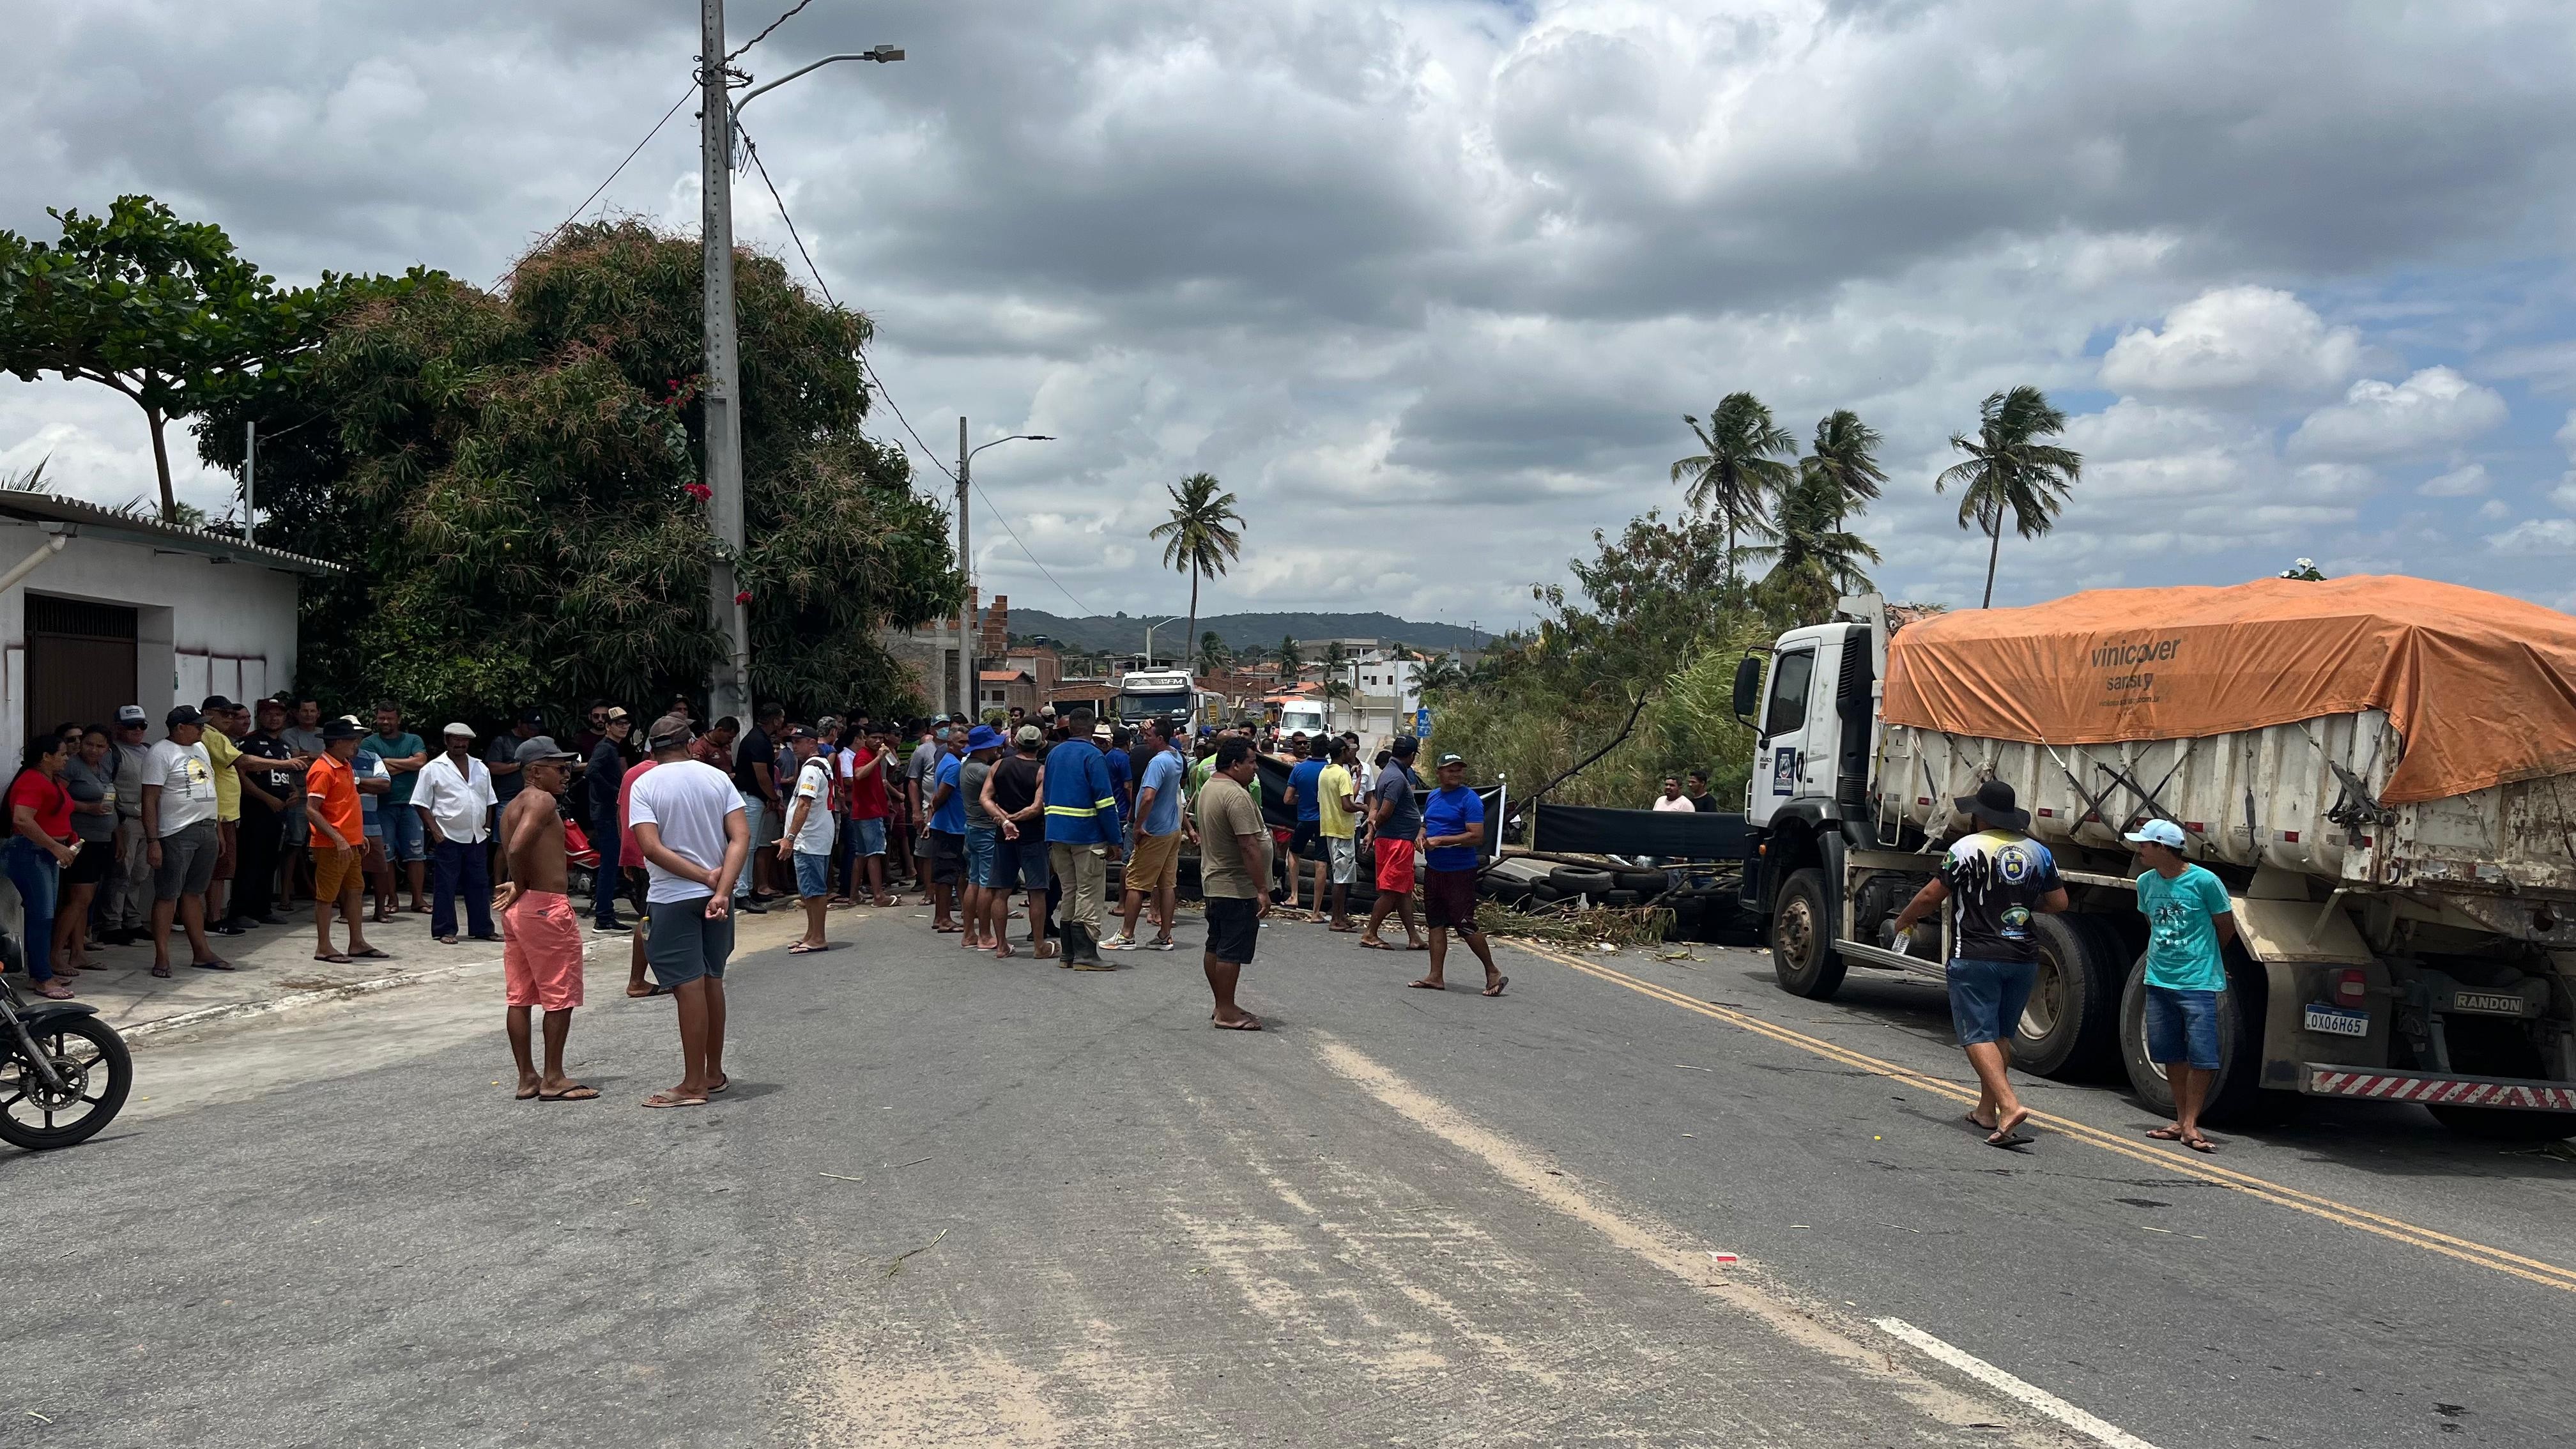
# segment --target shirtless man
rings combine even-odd
[[[509,880],[494,895],[493,908],[503,924],[508,1035],[518,1070],[517,1096],[520,1100],[567,1101],[597,1099],[599,1091],[565,1077],[563,1055],[573,1012],[583,1001],[583,942],[578,916],[567,893],[565,838],[558,805],[575,755],[557,748],[550,736],[538,735],[522,741],[514,752],[525,786],[503,810],[499,833],[509,864]],[[540,1075],[532,1058],[530,1008],[543,1006],[544,1070]]]

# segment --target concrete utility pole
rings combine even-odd
[[[726,56],[723,0],[702,0],[702,220],[705,364],[701,387],[705,433],[704,485],[710,490],[710,519],[714,534],[709,582],[710,617],[726,633],[726,653],[710,671],[710,721],[730,714],[748,723],[751,704],[750,679],[749,604],[741,602],[738,568],[746,543],[730,185],[737,104],[732,100]],[[742,103],[823,65],[854,59],[886,64],[905,58],[901,48],[881,44],[865,52],[827,56],[744,94]]]
[[[709,720],[750,715],[748,606],[737,602],[740,591],[737,568],[745,543],[731,197],[733,113],[726,66],[723,0],[702,0],[702,173],[705,367],[701,391],[705,434],[705,483],[711,492],[710,514],[715,537],[710,565],[710,617],[726,632],[726,652],[711,671]]]

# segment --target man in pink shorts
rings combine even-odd
[[[568,780],[573,753],[558,749],[551,737],[539,735],[519,743],[515,754],[525,785],[503,812],[499,833],[508,858],[510,881],[495,894],[494,908],[503,926],[508,1034],[518,1069],[517,1098],[547,1101],[593,1100],[600,1095],[594,1088],[569,1080],[562,1067],[572,1013],[583,1001],[584,943],[577,914],[567,894],[567,864],[559,798]],[[532,1058],[530,1008],[543,1008],[544,1069],[541,1075]]]

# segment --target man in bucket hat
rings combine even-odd
[[[1910,928],[1952,898],[1957,900],[1957,949],[1946,970],[1956,1035],[1981,1083],[1980,1101],[1968,1120],[1987,1131],[1988,1144],[2008,1148],[2031,1140],[2018,1130],[2030,1115],[2009,1084],[2010,1043],[2035,982],[2037,950],[2031,932],[2032,914],[2066,911],[2068,898],[2050,851],[2026,834],[2031,816],[2019,808],[2010,784],[1989,778],[1976,793],[1953,802],[1978,829],[1951,846],[1938,876],[1925,885],[1892,923],[1893,949],[1904,951]]]

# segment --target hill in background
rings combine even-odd
[[[1215,631],[1237,652],[1274,650],[1281,639],[1376,638],[1434,650],[1477,648],[1493,639],[1494,634],[1449,624],[1411,621],[1374,613],[1243,613],[1202,617],[1198,622],[1201,633]],[[1043,635],[1076,652],[1108,654],[1142,653],[1146,626],[1157,619],[1122,615],[1070,618],[1012,604],[1008,611],[1007,630],[1015,642]],[[1155,629],[1156,652],[1168,656],[1179,653],[1185,620]]]

